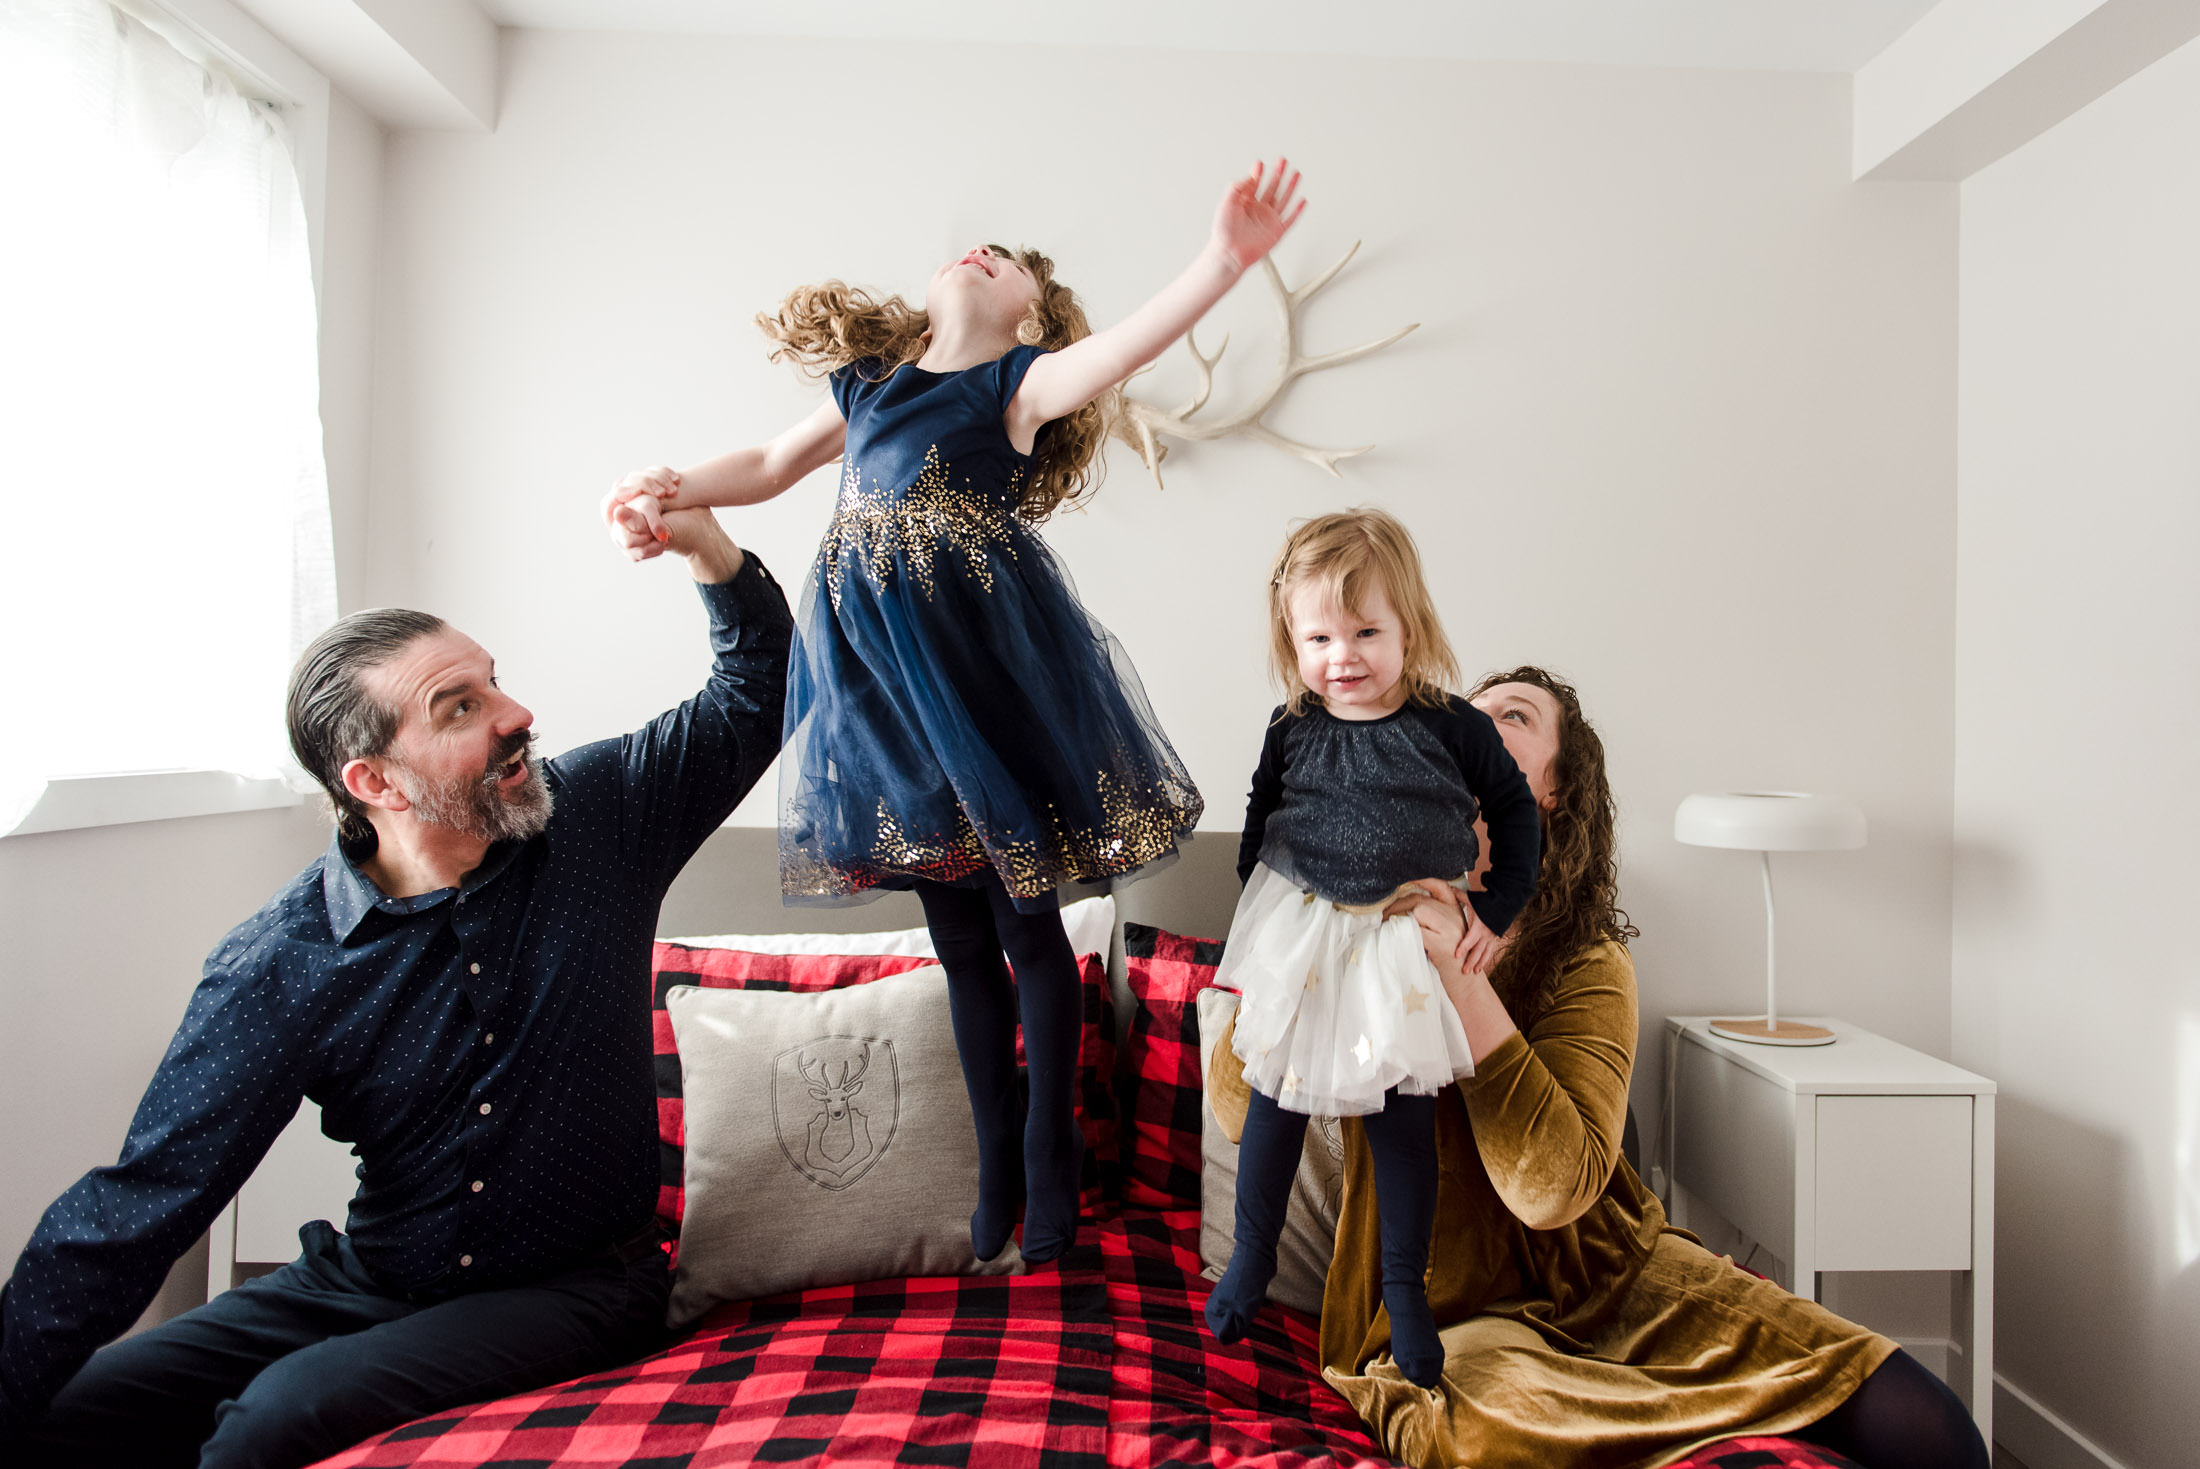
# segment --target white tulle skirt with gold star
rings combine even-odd
[[[1418,924],[1409,917],[1382,918],[1379,904],[1365,908],[1342,907],[1290,882],[1263,865],[1257,865],[1239,901],[1215,982],[1242,994],[1232,1042],[1249,1083],[1284,1109],[1328,1117],[1382,1112],[1387,1090],[1426,1096],[1474,1072],[1465,1030],[1423,948]]]

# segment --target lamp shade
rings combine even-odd
[[[1866,843],[1866,821],[1860,806],[1846,798],[1789,792],[1743,792],[1690,795],[1681,802],[1674,819],[1674,839],[1688,845],[1761,851],[1812,851],[1862,848]]]

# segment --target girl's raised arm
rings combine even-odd
[[[749,505],[773,498],[817,468],[841,456],[845,447],[846,423],[837,404],[828,400],[809,416],[763,444],[726,453],[682,472],[661,466],[626,474],[605,497],[601,510],[616,542],[640,560],[660,552],[667,535],[659,511],[664,508]]]
[[[1034,361],[1005,414],[1005,425],[1013,442],[1026,443],[1045,423],[1073,413],[1154,359],[1201,318],[1235,283],[1241,274],[1268,254],[1306,205],[1304,200],[1292,201],[1300,176],[1288,171],[1288,160],[1280,159],[1272,176],[1259,164],[1230,188],[1218,207],[1210,240],[1192,264],[1175,280],[1120,323]]]

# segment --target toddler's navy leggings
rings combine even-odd
[[[1426,1296],[1425,1278],[1436,1200],[1433,1097],[1401,1095],[1395,1089],[1385,1094],[1383,1111],[1362,1117],[1374,1169],[1380,1224],[1382,1295],[1391,1322],[1393,1358],[1410,1381],[1431,1386],[1441,1373],[1443,1354]],[[1230,1267],[1210,1295],[1205,1315],[1218,1340],[1236,1341],[1248,1330],[1272,1279],[1292,1181],[1300,1162],[1307,1116],[1285,1109],[1257,1090],[1251,1094],[1240,1146],[1234,1248]]]

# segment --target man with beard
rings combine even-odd
[[[709,614],[714,666],[702,692],[634,733],[536,762],[528,711],[499,688],[491,658],[466,636],[429,614],[383,609],[348,616],[314,641],[292,675],[288,714],[292,747],[335,805],[338,830],[328,851],[216,948],[114,1166],[92,1170],[48,1210],[0,1297],[0,1462],[62,1465],[302,1466],[413,1417],[631,1361],[660,1340],[669,1276],[654,1213],[659,1171],[647,978],[658,905],[674,876],[765,770],[778,750],[791,621],[781,590],[701,509],[666,514],[667,549],[686,557]],[[304,1225],[297,1261],[93,1356],[145,1309],[171,1266],[232,1197],[307,1096],[320,1103],[324,1133],[355,1148],[360,1182],[342,1234],[324,1220]]]

